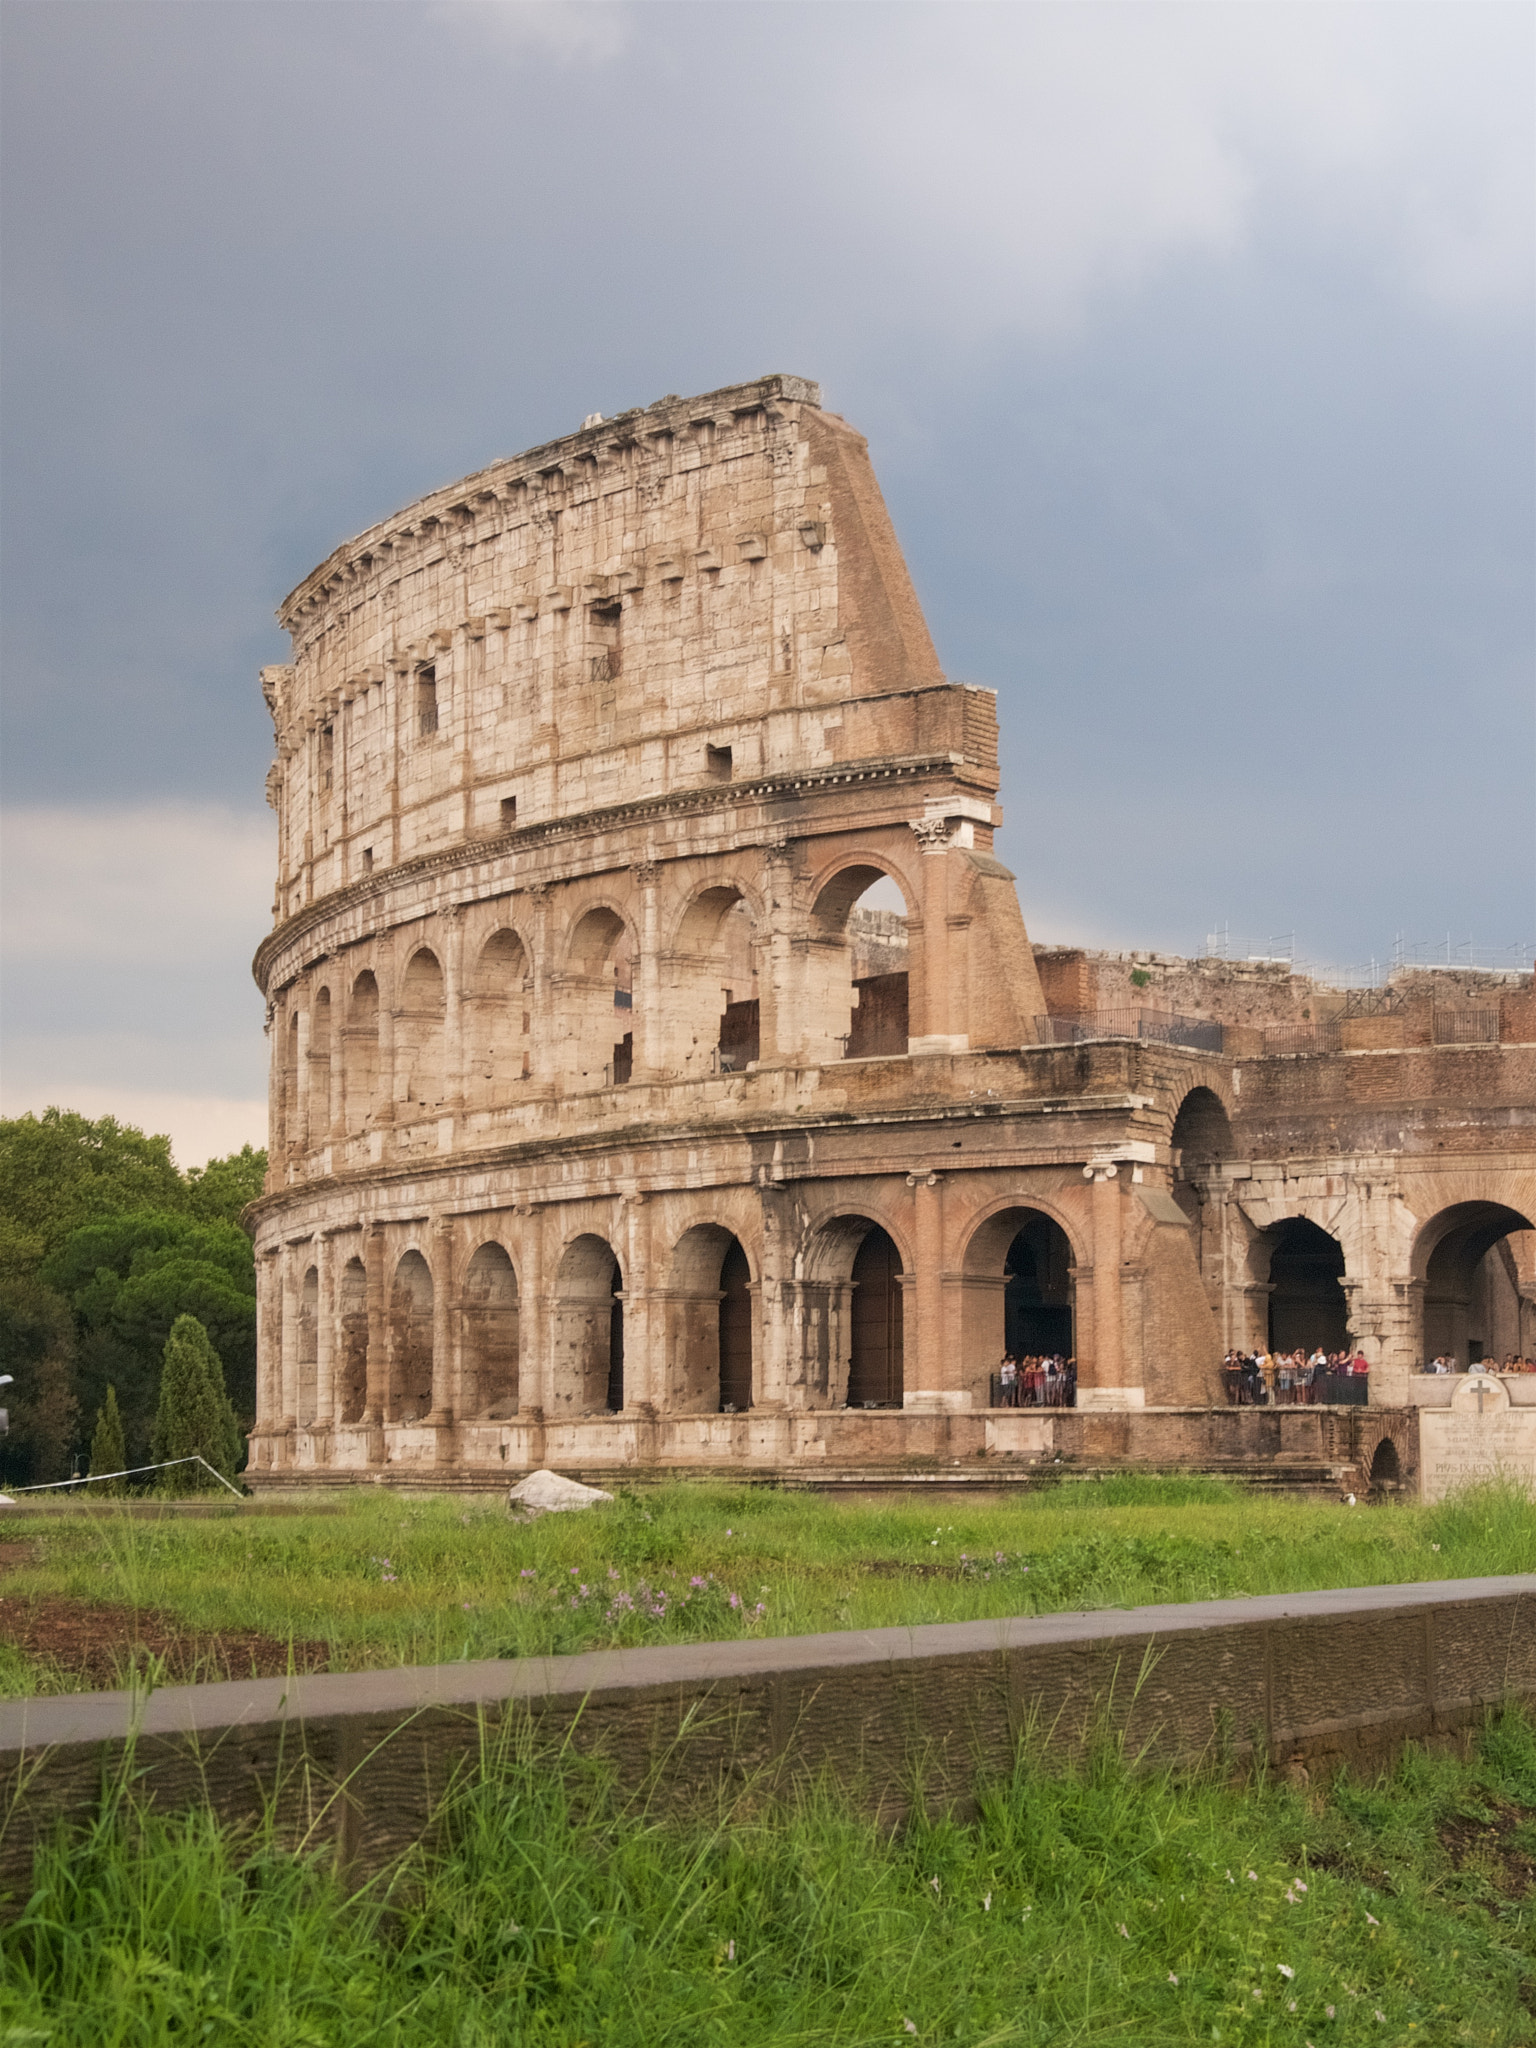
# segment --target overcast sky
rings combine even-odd
[[[264,1038],[247,961],[269,917],[273,831],[261,794],[271,741],[255,669],[286,657],[273,606],[336,543],[432,487],[605,413],[778,370],[813,376],[869,442],[947,672],[1000,691],[1008,858],[1036,938],[1196,952],[1218,926],[1246,953],[1289,933],[1308,960],[1360,967],[1405,941],[1529,950],[1536,937],[1536,691],[1533,687],[1533,11],[1528,5],[880,4],[507,5],[9,0],[4,19],[5,1111],[58,1102],[171,1130],[184,1163],[264,1133]]]

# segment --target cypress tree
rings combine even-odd
[[[165,1346],[153,1449],[156,1462],[199,1456],[231,1480],[238,1451],[238,1433],[225,1386],[222,1365],[201,1322],[189,1315],[177,1317]],[[170,1490],[192,1490],[212,1486],[213,1480],[198,1466],[181,1466],[164,1478]]]
[[[115,1387],[109,1383],[103,1408],[99,1411],[90,1449],[90,1474],[94,1477],[104,1474],[122,1472],[127,1460],[124,1431],[118,1405]],[[115,1494],[125,1491],[125,1481],[106,1481],[95,1488],[98,1493]]]

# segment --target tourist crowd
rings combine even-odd
[[[1292,1405],[1343,1400],[1364,1403],[1369,1365],[1362,1353],[1325,1352],[1320,1346],[1309,1355],[1303,1347],[1289,1353],[1228,1351],[1223,1366],[1227,1400],[1231,1405]]]
[[[1536,1359],[1507,1354],[1502,1363],[1494,1359],[1483,1359],[1477,1362],[1479,1369],[1487,1373],[1504,1374],[1536,1373]],[[1423,1369],[1430,1375],[1458,1373],[1464,1370],[1458,1359],[1449,1355],[1441,1355]]]
[[[997,1373],[993,1375],[992,1405],[1004,1407],[1075,1407],[1077,1368],[1076,1358],[1065,1358],[1060,1355],[1015,1357],[1012,1353],[1004,1353]]]

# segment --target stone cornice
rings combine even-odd
[[[251,970],[265,995],[274,962],[287,949],[337,915],[389,894],[401,884],[553,844],[673,817],[694,816],[755,802],[771,804],[800,796],[857,784],[900,783],[937,775],[963,780],[965,769],[976,767],[956,753],[855,762],[684,790],[554,818],[486,836],[460,840],[450,846],[410,858],[309,903],[269,933],[256,950]],[[527,877],[528,882],[565,879],[543,873]],[[631,866],[627,853],[611,865]],[[983,770],[990,795],[991,771]]]
[[[761,411],[776,402],[821,408],[819,384],[790,375],[774,374],[686,399],[671,395],[643,408],[635,408],[493,464],[423,496],[336,549],[283,600],[276,615],[286,631],[298,633],[305,615],[324,603],[333,585],[342,586],[356,573],[357,557],[390,546],[427,523],[441,523],[463,499],[475,499],[567,463],[594,456],[601,443],[620,445],[719,413]]]
[[[673,1123],[614,1125],[474,1147],[309,1179],[262,1196],[241,1213],[247,1231],[271,1214],[338,1187],[398,1187],[427,1178],[546,1163],[557,1153],[560,1160],[642,1150],[648,1155],[725,1139],[737,1145],[870,1127],[910,1129],[932,1124],[958,1129],[967,1124],[994,1126],[1011,1118],[1137,1117],[1146,1113],[1146,1098],[1130,1090],[1111,1094],[1062,1097],[1023,1097],[981,1105],[958,1099],[931,1100],[910,1105],[890,1104],[863,1110],[832,1109],[787,1115],[783,1110]],[[867,1162],[830,1160],[819,1155],[815,1162],[786,1162],[772,1185],[868,1176]],[[944,1173],[1040,1164],[1037,1145],[1014,1161],[1002,1151],[942,1165]],[[1049,1055],[1060,1047],[1002,1048],[1002,1056]],[[571,1199],[568,1189],[549,1199],[528,1190],[529,1200]],[[653,1168],[643,1176],[671,1186],[666,1175]],[[1209,1062],[1210,1055],[1191,1052],[1190,1062]]]

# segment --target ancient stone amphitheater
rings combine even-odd
[[[435,493],[337,550],[281,607],[294,662],[262,672],[278,745],[269,787],[281,837],[274,927],[255,960],[271,1031],[271,1181],[252,1213],[261,1296],[255,1482],[379,1479],[485,1485],[532,1466],[971,1471],[1059,1456],[1207,1463],[1412,1458],[1419,1365],[1437,1349],[1536,1348],[1536,1011],[1529,975],[1328,992],[1277,966],[1033,951],[993,835],[1000,821],[995,695],[944,678],[861,438],[801,379],[779,376],[606,419]],[[1370,1415],[1227,1410],[1218,1364],[1228,1346],[1345,1341],[1372,1360]],[[999,1409],[991,1377],[1004,1347],[1078,1357],[1075,1411]]]

